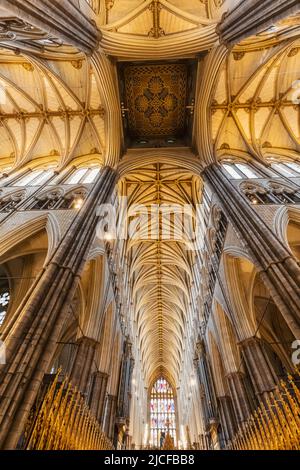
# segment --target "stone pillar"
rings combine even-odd
[[[130,396],[132,374],[134,365],[134,361],[132,357],[132,345],[129,340],[126,340],[124,344],[124,349],[121,368],[118,397],[118,403],[117,416],[120,418],[124,418],[129,420],[130,405],[130,401],[131,395]]]
[[[53,254],[36,279],[21,304],[3,330],[1,338],[5,343],[7,355],[7,364],[0,366],[0,448],[7,449],[15,448],[34,402],[44,375],[51,363],[59,339],[59,335],[70,303],[74,295],[92,243],[94,238],[98,220],[96,213],[98,205],[108,202],[117,181],[117,172],[109,167],[104,167],[82,208],[75,217]]]
[[[244,195],[238,191],[222,170],[221,165],[213,164],[204,170],[203,175],[217,195],[223,208],[224,212],[240,235],[258,266],[260,266],[260,275],[262,279],[294,335],[298,340],[300,337],[300,267],[297,261],[287,248],[278,238],[259,215],[259,214]]]
[[[246,422],[250,416],[252,411],[251,404],[248,395],[244,378],[244,374],[241,372],[234,372],[227,375],[227,380],[228,386],[232,400],[232,402],[237,422],[239,423]]]
[[[61,39],[67,44],[73,45],[81,51],[91,55],[93,51],[97,49],[100,38],[100,33],[96,26],[69,0],[1,0],[1,6],[14,16],[30,24],[56,38]]]
[[[285,18],[294,13],[300,11],[299,0],[243,0],[231,11],[226,13],[218,27],[220,42],[225,44],[228,46],[232,46],[238,43],[242,40],[250,36],[256,35],[270,27],[283,18]]]
[[[235,435],[237,431],[237,427],[231,397],[227,396],[218,397],[220,417],[222,425],[223,434],[227,445],[229,441],[230,442]]]
[[[113,441],[114,437],[114,431],[116,419],[116,418],[117,396],[109,394],[106,396],[105,409],[105,415],[103,429],[104,432],[111,441]]]
[[[70,373],[70,377],[71,383],[75,386],[80,390],[82,394],[87,394],[89,384],[92,372],[93,372],[95,351],[97,345],[96,341],[90,338],[86,337],[82,337],[77,340],[76,344],[75,357],[73,361],[72,366]]]
[[[215,394],[213,382],[209,365],[207,360],[204,342],[202,341],[197,342],[196,357],[194,363],[199,381],[200,385],[200,389],[201,403],[203,415],[205,421],[205,425],[208,426],[210,421],[217,417],[216,396]]]
[[[127,338],[124,344],[123,356],[122,358],[120,376],[118,395],[117,412],[116,424],[118,428],[118,434],[116,443],[116,447],[119,446],[125,449],[126,443],[126,436],[129,430],[130,418],[131,387],[131,383],[133,370],[134,366],[134,361],[132,355],[132,344]]]
[[[92,412],[97,419],[100,424],[104,423],[103,422],[103,418],[105,401],[107,386],[109,375],[106,373],[97,371],[99,372],[95,372],[92,376],[92,381],[90,394],[89,405]]]
[[[258,399],[263,398],[264,394],[273,390],[276,388],[277,380],[276,372],[275,372],[269,359],[263,348],[262,341],[258,338],[250,338],[238,344],[240,345],[248,371]]]

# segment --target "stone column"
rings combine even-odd
[[[276,388],[277,380],[276,374],[268,357],[263,348],[262,341],[258,338],[250,338],[238,344],[241,348],[250,377],[258,399],[263,398],[264,394],[273,390]]]
[[[205,425],[208,426],[210,421],[217,417],[216,396],[215,394],[213,382],[209,365],[207,360],[204,342],[200,340],[197,344],[196,355],[194,362],[200,386],[200,391],[201,401],[203,416],[205,421]]]
[[[129,340],[125,340],[124,349],[121,368],[118,397],[118,403],[117,416],[120,418],[124,418],[127,420],[129,419],[130,401],[131,382],[133,369],[134,365],[134,361],[132,357],[132,345]]]
[[[76,344],[75,357],[73,361],[72,366],[70,373],[70,377],[71,383],[75,386],[80,390],[82,394],[87,394],[89,384],[93,370],[94,366],[94,362],[95,350],[97,345],[96,341],[90,338],[86,337],[82,337],[77,340]]]
[[[231,11],[226,13],[218,27],[218,31],[220,36],[220,41],[228,46],[232,46],[238,43],[242,40],[250,36],[256,35],[270,27],[283,18],[285,18],[294,13],[300,11],[299,0],[243,0]]]
[[[130,421],[131,384],[132,376],[134,365],[134,360],[132,356],[132,343],[127,339],[125,340],[121,368],[119,386],[118,394],[117,413],[116,423],[118,428],[118,434],[116,443],[116,447],[118,445],[125,448],[126,444],[125,436],[127,435],[129,427]]]
[[[232,403],[231,397],[227,396],[218,397],[219,406],[219,410],[223,433],[226,443],[230,442],[235,435],[237,430],[237,426]]]
[[[105,416],[104,421],[103,430],[107,436],[112,442],[114,438],[114,429],[116,418],[116,416],[117,396],[112,395],[108,394],[106,398],[105,409]]]
[[[56,38],[61,39],[67,44],[73,45],[81,51],[91,55],[94,50],[97,49],[100,37],[100,33],[96,26],[69,0],[1,0],[1,6],[14,16],[30,24]]]
[[[274,301],[281,312],[294,335],[298,339],[300,339],[300,267],[297,261],[285,245],[281,242],[273,231],[264,221],[245,196],[238,191],[222,170],[220,165],[214,164],[204,169],[203,176],[208,182],[218,197],[225,213],[246,244],[249,251],[260,268],[260,275],[262,280],[268,289]]]
[[[104,167],[82,208],[75,217],[52,256],[34,282],[32,286],[13,316],[3,330],[1,338],[5,343],[7,355],[7,364],[0,367],[0,448],[7,449],[15,448],[42,382],[43,376],[50,365],[59,339],[59,335],[70,303],[74,295],[92,243],[94,238],[98,220],[96,213],[98,205],[108,202],[117,181],[117,172],[109,167]]]
[[[241,372],[234,372],[227,375],[227,380],[228,386],[232,400],[233,408],[235,413],[236,419],[239,424],[247,421],[251,414],[252,410],[250,401],[248,395],[244,378],[244,374]]]
[[[92,412],[97,419],[100,424],[104,423],[103,422],[103,418],[105,401],[107,386],[109,375],[106,373],[98,371],[93,373],[92,378],[92,382],[89,401],[89,405]]]

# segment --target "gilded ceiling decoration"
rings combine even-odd
[[[130,276],[133,282],[133,296],[135,317],[142,356],[144,369],[148,380],[158,370],[163,369],[167,370],[173,380],[177,381],[184,351],[183,332],[188,333],[186,322],[189,310],[189,303],[190,281],[192,277],[192,268],[193,252],[188,250],[188,242],[181,233],[180,219],[172,216],[170,220],[170,237],[164,237],[162,215],[154,221],[149,220],[149,225],[140,227],[138,235],[126,242],[126,255],[130,262]],[[120,182],[120,195],[128,197],[128,215],[130,224],[135,223],[139,215],[134,208],[136,204],[143,205],[149,210],[155,204],[159,206],[174,204],[181,207],[187,204],[194,209],[201,199],[201,186],[200,179],[174,165],[154,163],[145,167],[139,172],[131,172]],[[155,236],[148,237],[152,230]]]
[[[138,66],[132,65],[125,68],[125,90],[128,112],[129,131],[131,135],[135,137],[158,136],[168,136],[179,135],[183,133],[185,124],[185,117],[187,94],[187,68],[185,64],[167,64],[165,65],[148,65]]]
[[[212,131],[215,152],[219,157],[229,155],[233,157],[250,157],[261,160],[279,155],[284,155],[299,158],[300,147],[299,102],[300,91],[299,82],[299,71],[300,49],[299,39],[279,48],[267,50],[262,57],[261,51],[242,52],[233,52],[227,59],[222,67],[214,99],[211,106],[212,124]]]
[[[150,30],[149,32],[149,36],[158,39],[159,37],[164,35],[165,33],[163,29],[160,25],[160,13],[163,7],[159,0],[154,0],[149,7],[152,12],[153,16],[153,26]]]
[[[74,158],[97,153],[101,160],[105,146],[104,127],[104,112],[94,72],[89,60],[71,61],[45,61],[21,55],[17,56],[3,51],[0,55],[0,90],[2,90],[0,109],[0,131],[1,147],[0,170],[4,170],[12,167],[19,167],[38,158],[46,158],[60,166]]]

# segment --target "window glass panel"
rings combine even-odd
[[[84,176],[87,173],[88,169],[86,168],[82,168],[74,171],[74,172],[65,182],[65,184],[76,184],[80,182],[80,181]]]
[[[150,405],[150,444],[155,447],[160,448],[166,435],[169,433],[174,440],[174,444],[176,444],[176,428],[175,405],[173,390],[169,384],[164,378],[160,378],[154,384],[151,392]]]
[[[10,295],[8,290],[3,290],[5,291],[0,292],[0,326],[3,324],[8,306],[10,298]]]
[[[44,171],[36,177],[35,178],[35,179],[31,181],[29,185],[32,186],[38,185],[42,185],[53,175],[53,171],[51,170],[46,170],[48,171]]]
[[[0,267],[0,326],[2,325],[5,319],[7,311],[9,306],[10,298],[10,292],[8,278],[7,280],[6,274],[2,267]]]
[[[90,169],[87,174],[87,175],[84,176],[83,183],[93,183],[95,180],[100,171],[100,168],[93,168],[95,169]]]
[[[242,179],[242,177],[235,169],[232,165],[223,164],[223,166],[230,176],[231,177],[234,179]]]
[[[248,166],[244,164],[236,164],[236,167],[248,178],[258,178],[257,174]]]
[[[35,170],[31,172],[30,172],[23,177],[14,184],[17,186],[24,186],[28,185],[44,171],[42,170]]]
[[[286,162],[285,165],[286,165],[298,173],[300,173],[300,165],[294,162]]]
[[[274,163],[270,166],[276,170],[282,175],[287,177],[291,177],[295,176],[295,175],[292,170],[291,170],[283,164],[279,163]]]

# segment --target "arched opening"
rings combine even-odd
[[[150,397],[150,445],[154,447],[162,448],[165,437],[169,434],[173,440],[175,446],[176,444],[176,420],[175,399],[173,389],[169,383],[165,378],[161,377],[153,384]]]
[[[0,312],[2,312],[0,323],[1,330],[5,329],[7,322],[11,321],[16,312],[33,283],[37,275],[41,272],[47,255],[48,243],[48,238],[46,230],[41,229],[27,237],[27,228],[24,224],[15,234],[15,238],[11,237],[11,240],[5,237],[1,238],[1,244],[2,252],[0,258]]]
[[[258,330],[260,336],[263,341],[263,345],[266,353],[278,377],[284,378],[288,372],[292,371],[291,355],[292,353],[291,345],[295,339],[285,320],[270,295],[265,286],[261,280],[258,274],[255,279],[253,290],[253,302]]]

